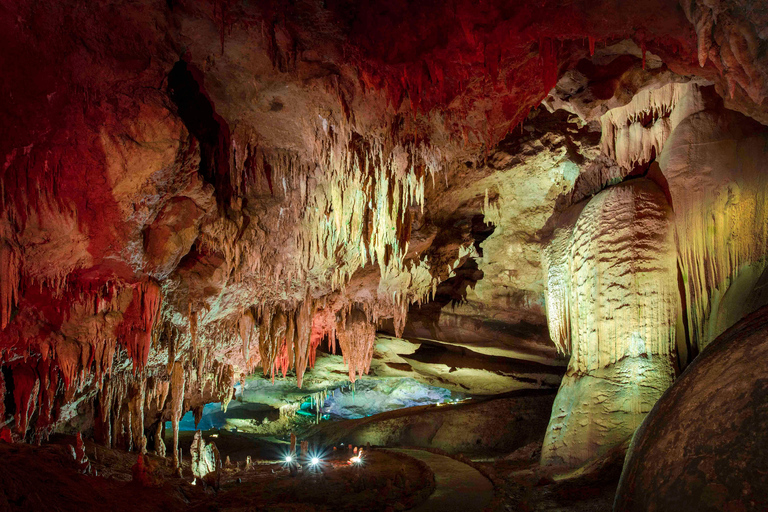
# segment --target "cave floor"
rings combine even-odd
[[[510,512],[514,511],[537,512],[611,512],[621,470],[620,465],[612,464],[595,472],[576,478],[556,481],[558,469],[539,466],[538,462],[522,461],[498,460],[473,464],[493,480],[495,488],[495,498],[492,510]]]
[[[137,454],[103,447],[86,441],[86,453],[99,476],[79,474],[68,445],[75,443],[73,436],[61,436],[53,442],[42,446],[0,443],[0,511],[48,511],[76,512],[103,510],[134,512],[163,510],[169,512],[185,510],[234,512],[255,510],[272,511],[391,511],[413,508],[429,496],[434,488],[433,476],[429,468],[415,460],[397,453],[374,451],[365,454],[365,462],[361,467],[349,464],[350,453],[346,451],[330,451],[322,456],[324,462],[319,470],[301,469],[294,478],[277,458],[262,459],[253,451],[251,468],[247,468],[244,461],[234,461],[222,469],[220,489],[216,491],[199,481],[194,485],[189,455],[184,456],[181,479],[175,476],[169,458],[149,457],[151,485],[141,485],[133,479],[133,468],[137,460]],[[222,457],[248,450],[248,446],[262,446],[262,453],[281,453],[281,446],[268,447],[267,442],[259,441],[255,444],[244,436],[230,436],[222,446]]]
[[[449,512],[453,510],[526,511],[547,512],[562,511],[585,512],[610,511],[619,476],[615,468],[559,482],[550,469],[541,467],[533,460],[490,460],[483,462],[468,462],[472,467],[454,459],[420,450],[376,450],[366,453],[364,467],[353,467],[348,464],[350,454],[347,450],[329,451],[323,456],[324,465],[321,471],[302,471],[293,478],[278,460],[288,447],[255,436],[228,433],[214,439],[224,459],[229,455],[231,464],[223,468],[219,492],[202,484],[193,485],[186,434],[182,433],[180,444],[185,454],[181,479],[175,476],[169,459],[149,456],[155,486],[146,487],[134,482],[132,469],[137,459],[136,454],[103,447],[86,441],[86,452],[98,476],[80,474],[70,453],[71,436],[57,436],[52,442],[41,446],[0,443],[0,512],[50,510],[71,511],[108,510],[137,512],[154,510],[237,511],[255,510],[276,511],[412,510]],[[247,454],[254,463],[249,470],[245,466]]]
[[[483,510],[490,505],[493,497],[493,486],[489,480],[478,471],[470,466],[449,457],[421,450],[398,449],[393,451],[404,454],[425,462],[434,473],[435,477],[435,490],[424,503],[413,509],[413,512],[466,512],[472,510]]]

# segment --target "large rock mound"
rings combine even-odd
[[[709,511],[720,510],[747,511],[768,509],[768,403],[768,375],[765,370],[768,360],[768,308],[763,308],[738,324],[709,345],[659,401],[636,433],[629,450],[614,506],[614,511]]]

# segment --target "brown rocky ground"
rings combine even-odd
[[[255,458],[253,466],[247,470],[243,462],[223,468],[220,490],[193,484],[188,454],[183,462],[182,479],[175,476],[168,460],[149,456],[158,487],[146,487],[132,481],[132,471],[137,455],[86,443],[86,450],[99,477],[80,474],[69,452],[68,444],[75,443],[72,437],[59,437],[54,443],[42,446],[0,443],[0,511],[90,511],[95,510],[140,511],[218,510],[223,511],[268,510],[313,511],[338,510],[404,510],[419,503],[428,496],[434,483],[432,474],[426,466],[407,456],[375,451],[365,454],[365,464],[359,468],[350,466],[347,452],[332,452],[323,457],[324,463],[321,471],[301,472],[293,478],[280,462]],[[228,442],[222,444],[222,456],[226,457],[228,450],[241,450],[253,442],[231,436]]]

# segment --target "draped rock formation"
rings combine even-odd
[[[551,334],[560,349],[572,357],[555,401],[542,452],[543,462],[574,464],[584,461],[631,435],[658,398],[671,383],[674,375],[673,359],[678,303],[672,212],[661,189],[649,179],[635,179],[607,189],[595,196],[581,211],[573,226],[561,226],[554,242],[544,251],[549,280],[547,303]]]
[[[587,373],[606,364],[589,347],[573,318],[593,318],[603,330],[612,328],[605,321],[602,294],[573,296],[573,287],[584,282],[577,277],[589,269],[589,261],[578,256],[578,227],[593,203],[616,186],[600,193],[579,213],[579,204],[560,214],[561,227],[554,231],[544,255],[547,272],[547,308],[550,336],[561,351],[571,355],[569,369],[554,407],[543,454],[543,461],[576,464],[629,436],[662,391],[671,383],[676,368],[683,368],[713,339],[744,316],[768,302],[764,276],[768,247],[765,149],[768,141],[765,128],[741,114],[724,108],[722,99],[710,88],[694,82],[674,83],[639,93],[627,105],[610,110],[601,117],[603,156],[618,163],[618,169],[605,169],[591,185],[595,188],[630,179],[640,168],[664,188],[657,200],[659,205],[671,205],[675,212],[666,220],[672,234],[664,248],[674,263],[665,267],[668,299],[653,302],[659,308],[668,300],[670,309],[660,317],[656,309],[638,309],[635,320],[620,322],[626,327],[608,335],[617,347],[629,341],[632,324],[670,329],[663,342],[664,368],[637,405],[635,418],[615,423],[610,418],[619,410],[606,399],[606,379],[584,386],[575,372]],[[575,435],[573,425],[586,426],[592,433],[610,430],[611,436],[594,441],[590,448],[568,438]],[[592,401],[607,407],[589,421],[571,421],[572,412]],[[658,286],[662,279],[654,276],[659,269],[638,267],[634,287]],[[595,249],[595,258],[609,260],[625,238],[619,235],[618,240]],[[596,282],[616,282],[613,265],[594,273]],[[637,233],[650,234],[649,225],[642,225]],[[604,228],[618,234],[622,229],[608,224]],[[569,219],[577,215],[574,228],[568,228]],[[622,250],[630,256],[636,243]],[[611,363],[622,356],[609,355]],[[595,159],[596,166],[606,165]]]
[[[692,350],[697,352],[745,315],[768,302],[767,276],[765,272],[768,267],[768,162],[766,158],[768,132],[764,127],[740,114],[724,109],[721,100],[710,92],[701,99],[692,101],[707,107],[685,118],[670,135],[659,158],[660,167],[668,183],[670,196],[675,210],[675,224],[679,263],[686,307],[685,320]]]

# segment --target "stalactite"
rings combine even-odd
[[[234,367],[231,365],[227,364],[222,366],[221,373],[217,383],[218,397],[221,404],[221,410],[226,414],[228,406],[232,399],[234,394],[234,388],[236,373]]]
[[[194,424],[196,429],[201,420],[203,415],[204,409],[205,404],[199,404],[192,408],[192,409],[194,420]]]
[[[123,323],[121,327],[121,341],[133,363],[134,372],[142,370],[147,363],[152,340],[152,332],[160,310],[161,298],[161,291],[159,285],[152,281],[145,281],[133,286],[133,300],[128,312],[126,312],[127,319]]]
[[[146,393],[146,379],[140,375],[131,385],[128,397],[128,406],[129,406],[132,443],[134,447],[141,447],[141,454],[146,453],[146,442],[144,438],[144,417]]]
[[[545,296],[547,312],[547,319],[550,337],[561,354],[567,355],[572,352],[571,314],[570,310],[571,292],[571,267],[570,258],[572,227],[571,222],[565,222],[565,226],[557,228],[552,239],[545,248],[542,255],[543,265],[547,278],[547,282]]]
[[[324,407],[325,401],[329,395],[327,389],[326,389],[310,395],[310,406],[315,408],[316,414],[316,424],[318,424],[322,418],[322,408]]]
[[[313,305],[311,300],[307,297],[295,313],[295,322],[296,326],[294,344],[294,355],[297,384],[299,388],[302,386],[303,376],[308,364],[308,358],[309,348],[314,331],[314,322],[315,314]]]
[[[179,431],[179,422],[183,414],[183,405],[185,385],[185,373],[181,362],[174,363],[171,375],[170,391],[171,409],[171,419],[173,431],[173,441],[174,467],[178,468],[180,464],[180,460],[178,455],[179,449],[178,441]]]
[[[207,349],[201,348],[196,351],[197,353],[196,359],[197,363],[196,368],[196,375],[199,389],[202,394],[204,388],[205,382],[204,375],[206,370],[207,354]]]
[[[255,323],[255,321],[250,311],[246,311],[240,318],[238,322],[239,326],[239,332],[242,343],[243,358],[247,362],[249,359],[250,346],[252,333]]]
[[[630,170],[637,166],[649,163],[654,157],[660,154],[665,141],[680,122],[690,115],[705,108],[696,83],[671,83],[656,89],[644,90],[635,95],[630,103],[622,107],[611,109],[601,117],[602,132],[601,147],[603,153],[613,159],[623,167]]]
[[[368,373],[375,345],[375,325],[371,323],[364,313],[357,308],[353,308],[349,314],[342,317],[337,324],[336,332],[345,362],[348,366],[350,381],[354,382],[357,376],[361,376]]]
[[[29,425],[29,422],[36,409],[40,387],[40,381],[35,371],[29,365],[22,363],[12,366],[12,372],[16,413],[15,417],[16,421],[15,425],[17,433],[24,439]]]
[[[46,440],[52,431],[56,420],[56,415],[55,402],[57,395],[59,384],[59,373],[50,360],[42,360],[38,362],[37,371],[40,378],[40,388],[38,412],[35,429],[35,436],[36,442],[41,442]]]
[[[0,243],[0,330],[5,329],[10,320],[12,311],[19,299],[19,293],[21,266],[21,260],[16,250],[5,240]]]
[[[316,352],[323,339],[327,336],[331,345],[333,353],[335,353],[336,331],[336,325],[333,311],[329,309],[323,309],[316,312],[312,319],[310,334],[308,338],[308,343],[306,356],[308,364],[310,368],[314,367],[316,358]]]
[[[259,347],[265,374],[270,373],[273,380],[275,373],[275,366],[278,356],[278,352],[284,342],[287,320],[285,313],[280,308],[271,316],[271,324],[268,331],[268,338],[262,338]]]
[[[3,400],[0,400],[0,423],[4,424],[6,418],[5,403],[4,399],[6,395],[7,391],[4,373],[0,370],[0,397],[3,397]]]
[[[191,343],[193,350],[197,350],[197,336],[198,324],[197,311],[192,311],[192,307],[190,303],[188,318],[189,328]]]
[[[170,385],[170,380],[161,380],[157,378],[153,378],[148,380],[146,395],[146,408],[158,411],[162,411],[165,405],[169,393]]]

